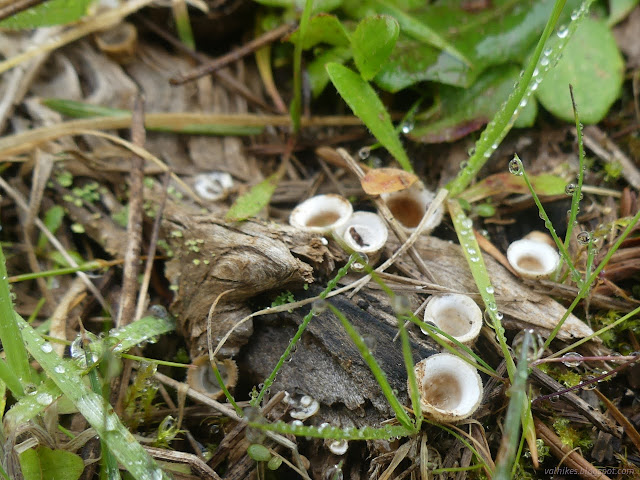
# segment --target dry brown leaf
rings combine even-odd
[[[401,169],[391,168],[380,168],[369,170],[361,180],[361,184],[364,191],[370,195],[378,195],[384,193],[390,193],[406,189],[418,180],[417,176]]]

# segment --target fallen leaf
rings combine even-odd
[[[406,189],[418,180],[417,176],[401,169],[391,168],[380,168],[376,169],[372,169],[361,179],[361,186],[366,193],[370,195],[378,195],[384,193],[390,193]]]

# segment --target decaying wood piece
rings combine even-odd
[[[285,289],[292,285],[299,286],[313,281],[313,267],[291,255],[289,243],[304,247],[297,252],[312,263],[332,262],[326,247],[319,238],[302,232],[298,232],[290,227],[256,222],[227,223],[212,215],[196,214],[186,206],[169,204],[166,209],[161,236],[167,240],[173,252],[173,258],[167,262],[165,272],[168,279],[177,289],[172,309],[187,340],[193,359],[207,349],[206,333],[209,310],[220,293],[230,290],[220,301],[213,316],[212,329],[214,342],[224,336],[233,325],[251,312],[244,306],[244,302],[262,292]],[[234,354],[251,333],[251,323],[247,322],[246,327],[234,333],[225,346],[225,354]]]
[[[499,309],[504,315],[505,327],[530,328],[536,329],[542,334],[549,334],[567,310],[550,297],[537,293],[525,285],[489,256],[483,255],[484,259],[495,293]],[[448,242],[435,237],[424,236],[415,244],[425,263],[434,276],[437,284],[463,292],[477,292],[477,288],[459,245]],[[593,333],[592,329],[574,315],[570,315],[557,335],[560,340],[569,341],[587,336]]]
[[[345,426],[360,426],[376,424],[394,415],[371,372],[337,318],[328,310],[315,316],[309,324],[289,362],[282,367],[272,388],[276,390],[285,390],[294,395],[310,395],[321,404],[320,413],[309,421],[324,422]],[[365,306],[365,310],[342,296],[338,295],[328,300],[345,315],[364,338],[381,368],[386,373],[390,386],[396,390],[402,402],[407,403],[406,388],[406,370],[399,341],[392,341],[398,329],[382,320],[377,300],[373,297],[367,297],[369,301],[360,300],[359,305]],[[266,316],[254,319],[255,331],[250,342],[243,350],[239,362],[244,370],[258,383],[268,376],[287,346],[309,308],[304,307],[293,312]],[[436,349],[425,340],[413,342],[414,362],[436,353]],[[311,288],[309,293],[317,294],[321,291],[317,288]]]

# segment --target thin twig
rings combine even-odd
[[[138,287],[137,279],[142,239],[143,196],[144,158],[135,154],[131,160],[131,170],[129,176],[129,206],[127,230],[127,245],[124,258],[123,278],[119,309],[116,325],[122,327],[134,321],[137,286]],[[132,143],[138,147],[143,148],[146,136],[144,125],[144,101],[141,95],[138,95],[135,101],[131,131]]]
[[[187,73],[173,77],[168,81],[173,85],[180,85],[185,83],[202,77],[212,73],[220,69],[233,62],[238,60],[259,48],[278,39],[292,31],[293,26],[289,24],[284,24],[260,36],[240,47],[222,56]]]

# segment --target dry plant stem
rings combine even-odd
[[[42,53],[50,52],[96,31],[106,29],[116,24],[125,17],[153,2],[153,0],[132,0],[114,9],[83,19],[68,30],[51,38],[37,47],[24,52],[8,59],[0,63],[0,74]]]
[[[143,173],[144,161],[142,157],[135,154],[131,160],[131,170],[129,176],[129,211],[127,229],[128,240],[124,258],[123,273],[123,278],[118,316],[116,323],[117,327],[122,327],[134,321],[135,311],[136,295],[138,284],[137,280],[142,238]],[[144,128],[144,100],[139,94],[135,101],[131,131],[132,143],[143,149],[146,136]]]
[[[78,264],[68,253],[65,248],[49,230],[43,222],[39,218],[35,218],[35,224],[47,238],[52,245],[60,252],[63,257],[72,267],[79,268]],[[95,285],[91,281],[85,273],[81,271],[75,272],[82,280],[108,314],[113,318],[113,313],[109,305]],[[11,197],[18,207],[26,212],[28,211],[28,206],[20,193],[15,190],[0,176],[0,187]]]
[[[51,316],[51,320],[49,332],[49,336],[66,341],[67,339],[66,334],[68,314],[77,302],[78,298],[85,295],[86,286],[80,278],[75,278],[66,291],[61,301],[59,302]],[[64,355],[65,344],[54,343],[53,347],[60,357]]]
[[[568,392],[563,395],[563,400],[575,408],[575,410],[584,416],[594,425],[599,429],[620,437],[620,431],[611,420],[598,411],[577,395],[571,392]],[[564,386],[554,379],[537,368],[531,368],[531,376],[534,380],[554,393],[553,396],[559,395],[557,392],[565,390]]]
[[[29,151],[39,144],[65,136],[83,133],[89,130],[110,130],[131,128],[132,114],[123,114],[122,116],[100,117],[70,121],[26,131],[0,139],[0,160],[9,156],[21,154]],[[212,124],[219,124],[237,126],[254,126],[261,127],[265,126],[284,127],[289,126],[290,120],[288,115],[223,114],[180,113],[150,113],[145,116],[145,128],[158,128],[158,127],[179,129],[186,126]],[[301,117],[301,127],[338,126],[362,126],[361,120],[354,116],[322,116],[318,117]]]
[[[621,426],[622,426],[625,432],[636,448],[637,452],[640,452],[640,435],[633,425],[608,398],[597,389],[593,391],[605,405],[607,409]]]
[[[161,222],[166,202],[169,183],[171,176],[167,171],[163,177],[162,193],[158,207],[155,216],[153,229],[148,250],[143,279],[140,287],[136,309],[135,320],[141,319],[145,309],[145,300],[149,285],[155,257]]]
[[[220,476],[205,463],[202,459],[195,455],[187,453],[152,447],[144,446],[145,449],[154,459],[161,460],[173,463],[180,463],[189,465],[193,471],[197,474],[198,478],[209,480],[223,480]]]
[[[188,47],[180,41],[177,38],[143,16],[138,15],[136,20],[141,22],[147,28],[164,40],[177,50],[181,51],[190,56],[201,63],[211,62],[209,57]],[[250,90],[243,83],[239,82],[226,71],[221,70],[213,72],[213,76],[217,78],[225,87],[238,93],[243,96],[246,100],[268,111],[276,112],[275,110]]]
[[[412,247],[414,242],[418,239],[418,235],[411,234],[408,238],[395,219],[384,201],[377,197],[374,201],[378,209],[398,238],[408,250],[410,255],[423,275],[430,281],[434,281],[433,277],[422,260],[416,249]],[[345,161],[354,174],[361,180],[365,176],[364,172],[353,158],[346,150],[339,148],[337,152]],[[417,232],[420,233],[425,223],[425,219],[430,217],[428,210],[422,220],[416,229]],[[436,201],[434,200],[428,209],[431,210]],[[350,294],[353,295],[359,290],[357,289]]]
[[[640,172],[632,160],[628,157],[609,139],[605,133],[596,126],[589,126],[584,129],[583,137],[585,146],[592,150],[597,156],[606,162],[618,162],[622,168],[622,174],[629,184],[633,186],[636,190],[640,188]],[[576,135],[575,128],[571,132]]]
[[[253,52],[257,49],[278,39],[290,32],[294,27],[289,24],[284,24],[260,36],[240,47],[222,56],[187,73],[172,78],[168,81],[173,85],[180,85],[207,75],[212,73],[241,58]]]
[[[534,416],[534,422],[536,430],[537,436],[545,442],[550,448],[553,455],[559,459],[563,459],[567,466],[578,471],[581,478],[588,480],[610,480],[610,478],[602,473],[583,457],[562,443],[559,437],[539,419]]]
[[[248,423],[237,415],[233,409],[225,405],[210,398],[206,395],[200,393],[195,390],[188,388],[185,393],[194,400],[211,407],[219,412],[236,421],[244,424]],[[272,439],[281,445],[291,450],[298,466],[305,474],[304,478],[310,480],[310,477],[306,474],[306,470],[303,465],[295,443],[283,436],[270,431],[265,431],[266,436]],[[154,376],[160,382],[177,390],[184,384],[173,379],[161,373],[155,373]]]
[[[3,20],[18,13],[27,9],[38,5],[42,3],[47,0],[13,0],[13,2],[5,6],[3,4],[0,8],[0,20]]]

